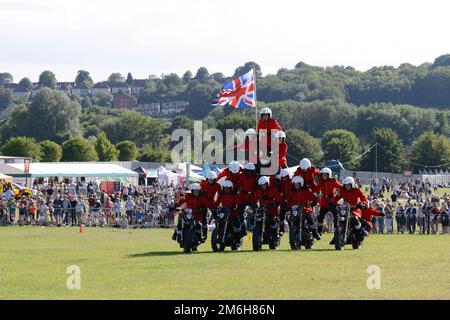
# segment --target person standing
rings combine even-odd
[[[376,210],[380,212],[381,214],[377,217],[379,229],[378,228],[378,232],[382,234],[384,233],[385,221],[385,205],[383,201],[378,200],[376,203],[377,203]]]
[[[78,195],[78,199],[75,207],[76,215],[76,221],[78,225],[81,221],[81,218],[84,213],[85,213],[86,207],[85,202],[81,195]]]
[[[129,224],[132,224],[133,216],[134,211],[136,206],[134,201],[133,200],[131,196],[128,196],[127,201],[126,199],[125,206],[126,214]]]
[[[113,205],[114,213],[117,219],[118,218],[119,218],[121,214],[122,207],[122,203],[120,197],[116,197],[116,198]]]
[[[413,205],[412,203],[409,203],[407,209],[406,208],[407,222],[407,228],[410,234],[414,234],[416,230],[417,214],[417,210]]]
[[[394,211],[394,207],[391,202],[388,201],[388,202],[385,208],[386,220],[386,232],[392,234],[393,232],[393,223]]]

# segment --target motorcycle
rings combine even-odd
[[[187,209],[183,209],[183,213],[181,217],[181,237],[177,240],[179,243],[181,248],[183,248],[184,253],[190,253],[197,250],[198,246],[203,243],[202,236],[202,224],[194,219],[194,215],[191,209],[185,208]]]
[[[211,247],[214,252],[223,252],[226,246],[230,246],[233,251],[241,249],[243,240],[243,227],[239,217],[230,217],[230,210],[225,208],[220,208],[215,215],[215,227],[212,232],[211,239]]]
[[[273,216],[268,215],[265,207],[259,207],[254,215],[253,237],[252,238],[253,251],[258,251],[262,250],[262,244],[268,244],[271,250],[279,248],[281,239],[280,234],[280,222],[279,217]]]
[[[351,244],[354,249],[361,249],[364,238],[361,229],[355,229],[352,224],[353,216],[350,205],[346,203],[342,203],[344,204],[339,205],[338,212],[337,226],[336,226],[334,235],[335,249],[338,250],[343,250],[346,244]]]
[[[301,250],[302,245],[307,249],[311,249],[315,241],[312,232],[306,222],[304,210],[304,206],[301,205],[291,206],[288,216],[289,232],[289,237],[290,245],[292,250]]]

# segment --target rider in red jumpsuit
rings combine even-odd
[[[295,172],[294,173],[294,177],[297,176],[301,176],[304,180],[305,185],[312,189],[316,188],[315,187],[318,183],[320,179],[320,171],[312,165],[310,160],[307,158],[305,158],[300,161],[299,166]]]
[[[201,186],[197,183],[193,183],[191,186],[191,193],[186,194],[176,202],[175,207],[179,207],[184,204],[186,204],[186,208],[192,209],[194,216],[195,221],[202,223],[203,243],[207,238],[206,210],[208,203],[206,199],[201,192]],[[174,235],[174,238],[181,235],[181,220],[180,218],[177,227],[177,231]]]
[[[312,214],[313,210],[312,205],[316,205],[319,200],[317,197],[308,186],[304,185],[304,180],[301,176],[297,176],[292,179],[292,186],[287,196],[287,203],[290,208],[293,206],[299,205],[303,206],[303,213],[305,214],[305,218],[309,226],[312,231],[314,237],[318,240],[322,239],[317,231],[317,227],[313,221]]]

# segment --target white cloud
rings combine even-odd
[[[353,0],[278,1],[234,0],[223,1],[211,0],[117,1],[84,0],[74,1],[40,0],[0,0],[0,34],[1,40],[0,71],[12,72],[16,80],[27,75],[35,81],[42,70],[52,69],[60,80],[72,80],[78,68],[90,71],[95,80],[105,79],[111,72],[118,71],[124,73],[131,71],[135,77],[146,77],[151,74],[176,72],[180,74],[189,69],[194,72],[199,66],[206,66],[210,71],[231,74],[236,67],[250,60],[258,62],[265,73],[272,73],[283,67],[292,67],[300,61],[316,65],[351,65],[359,69],[366,69],[375,65],[397,65],[403,62],[418,64],[432,60],[438,55],[450,52],[450,44],[448,40],[450,6],[446,0],[410,1],[367,0],[363,1]]]

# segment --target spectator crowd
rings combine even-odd
[[[154,183],[147,186],[122,186],[113,192],[108,193],[100,189],[98,184],[94,182],[85,183],[66,180],[61,182],[33,183],[33,195],[26,195],[16,198],[11,186],[6,184],[1,195],[0,210],[0,225],[73,226],[81,225],[125,228],[130,227],[174,227],[177,212],[173,209],[175,203],[183,193],[183,189],[179,186]],[[399,182],[384,178],[372,180],[366,190],[370,206],[384,213],[384,216],[373,216],[373,233],[417,233],[426,234],[449,233],[450,214],[448,209],[450,205],[450,194],[446,193],[439,195],[439,189],[448,186],[419,181]],[[331,212],[325,218],[324,231],[333,232],[333,220]]]
[[[85,183],[66,180],[62,182],[33,183],[33,195],[25,194],[18,198],[14,193],[10,184],[5,184],[1,195],[0,210],[0,225],[29,225],[52,226],[107,226],[124,228],[130,226],[140,227],[161,226],[169,227],[174,224],[175,212],[170,209],[180,191],[179,187],[172,185],[164,186],[156,183],[146,186],[122,186],[117,190],[108,193],[100,189],[98,184],[94,182]]]

